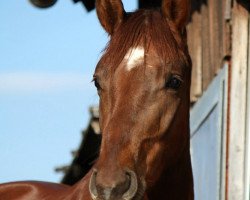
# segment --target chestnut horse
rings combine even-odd
[[[0,200],[7,200],[135,200],[193,200],[193,182],[189,146],[189,118],[191,66],[191,62],[187,47],[185,27],[188,19],[190,5],[188,0],[163,0],[161,9],[139,10],[133,13],[125,13],[121,0],[97,0],[96,4],[97,14],[101,24],[110,36],[110,42],[96,68],[94,76],[94,82],[100,97],[100,125],[102,133],[102,141],[99,158],[86,176],[76,184],[72,186],[39,182],[19,182],[3,184],[0,187]]]

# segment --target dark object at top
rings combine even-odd
[[[57,0],[29,0],[33,5],[39,8],[47,8],[53,6],[55,4]]]
[[[139,5],[138,5],[140,9],[143,8],[147,8],[145,9],[151,8],[160,7],[161,5],[162,0],[139,0]]]
[[[33,5],[39,8],[48,8],[54,5],[57,1],[58,0],[29,0]],[[90,11],[94,9],[95,7],[95,0],[73,0],[74,3],[82,2],[87,10],[88,11]]]
[[[95,0],[73,0],[75,3],[80,2],[82,2],[87,10],[88,12],[94,9],[95,7]]]

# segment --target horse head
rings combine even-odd
[[[94,167],[89,183],[89,188],[92,199],[108,200],[121,200],[142,199],[146,191],[152,191],[157,184],[164,183],[161,179],[168,170],[189,155],[189,104],[191,69],[191,62],[186,43],[186,25],[190,9],[188,0],[163,0],[161,8],[152,10],[139,10],[133,13],[126,13],[121,0],[96,0],[97,14],[101,24],[110,36],[110,41],[96,68],[94,75],[94,82],[100,97],[100,124],[102,135],[102,142],[100,150],[100,156]]]

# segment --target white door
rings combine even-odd
[[[193,172],[194,178],[195,200],[220,200],[224,199],[225,185],[224,181],[225,179],[226,145],[226,133],[227,89],[227,65],[226,65],[214,79],[207,90],[191,110],[190,119],[191,143],[191,152]]]

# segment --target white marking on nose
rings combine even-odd
[[[141,63],[143,62],[144,58],[144,53],[145,55],[144,48],[142,47],[136,47],[134,48],[130,48],[125,57],[125,59],[127,62],[126,69],[129,71],[140,64]]]

